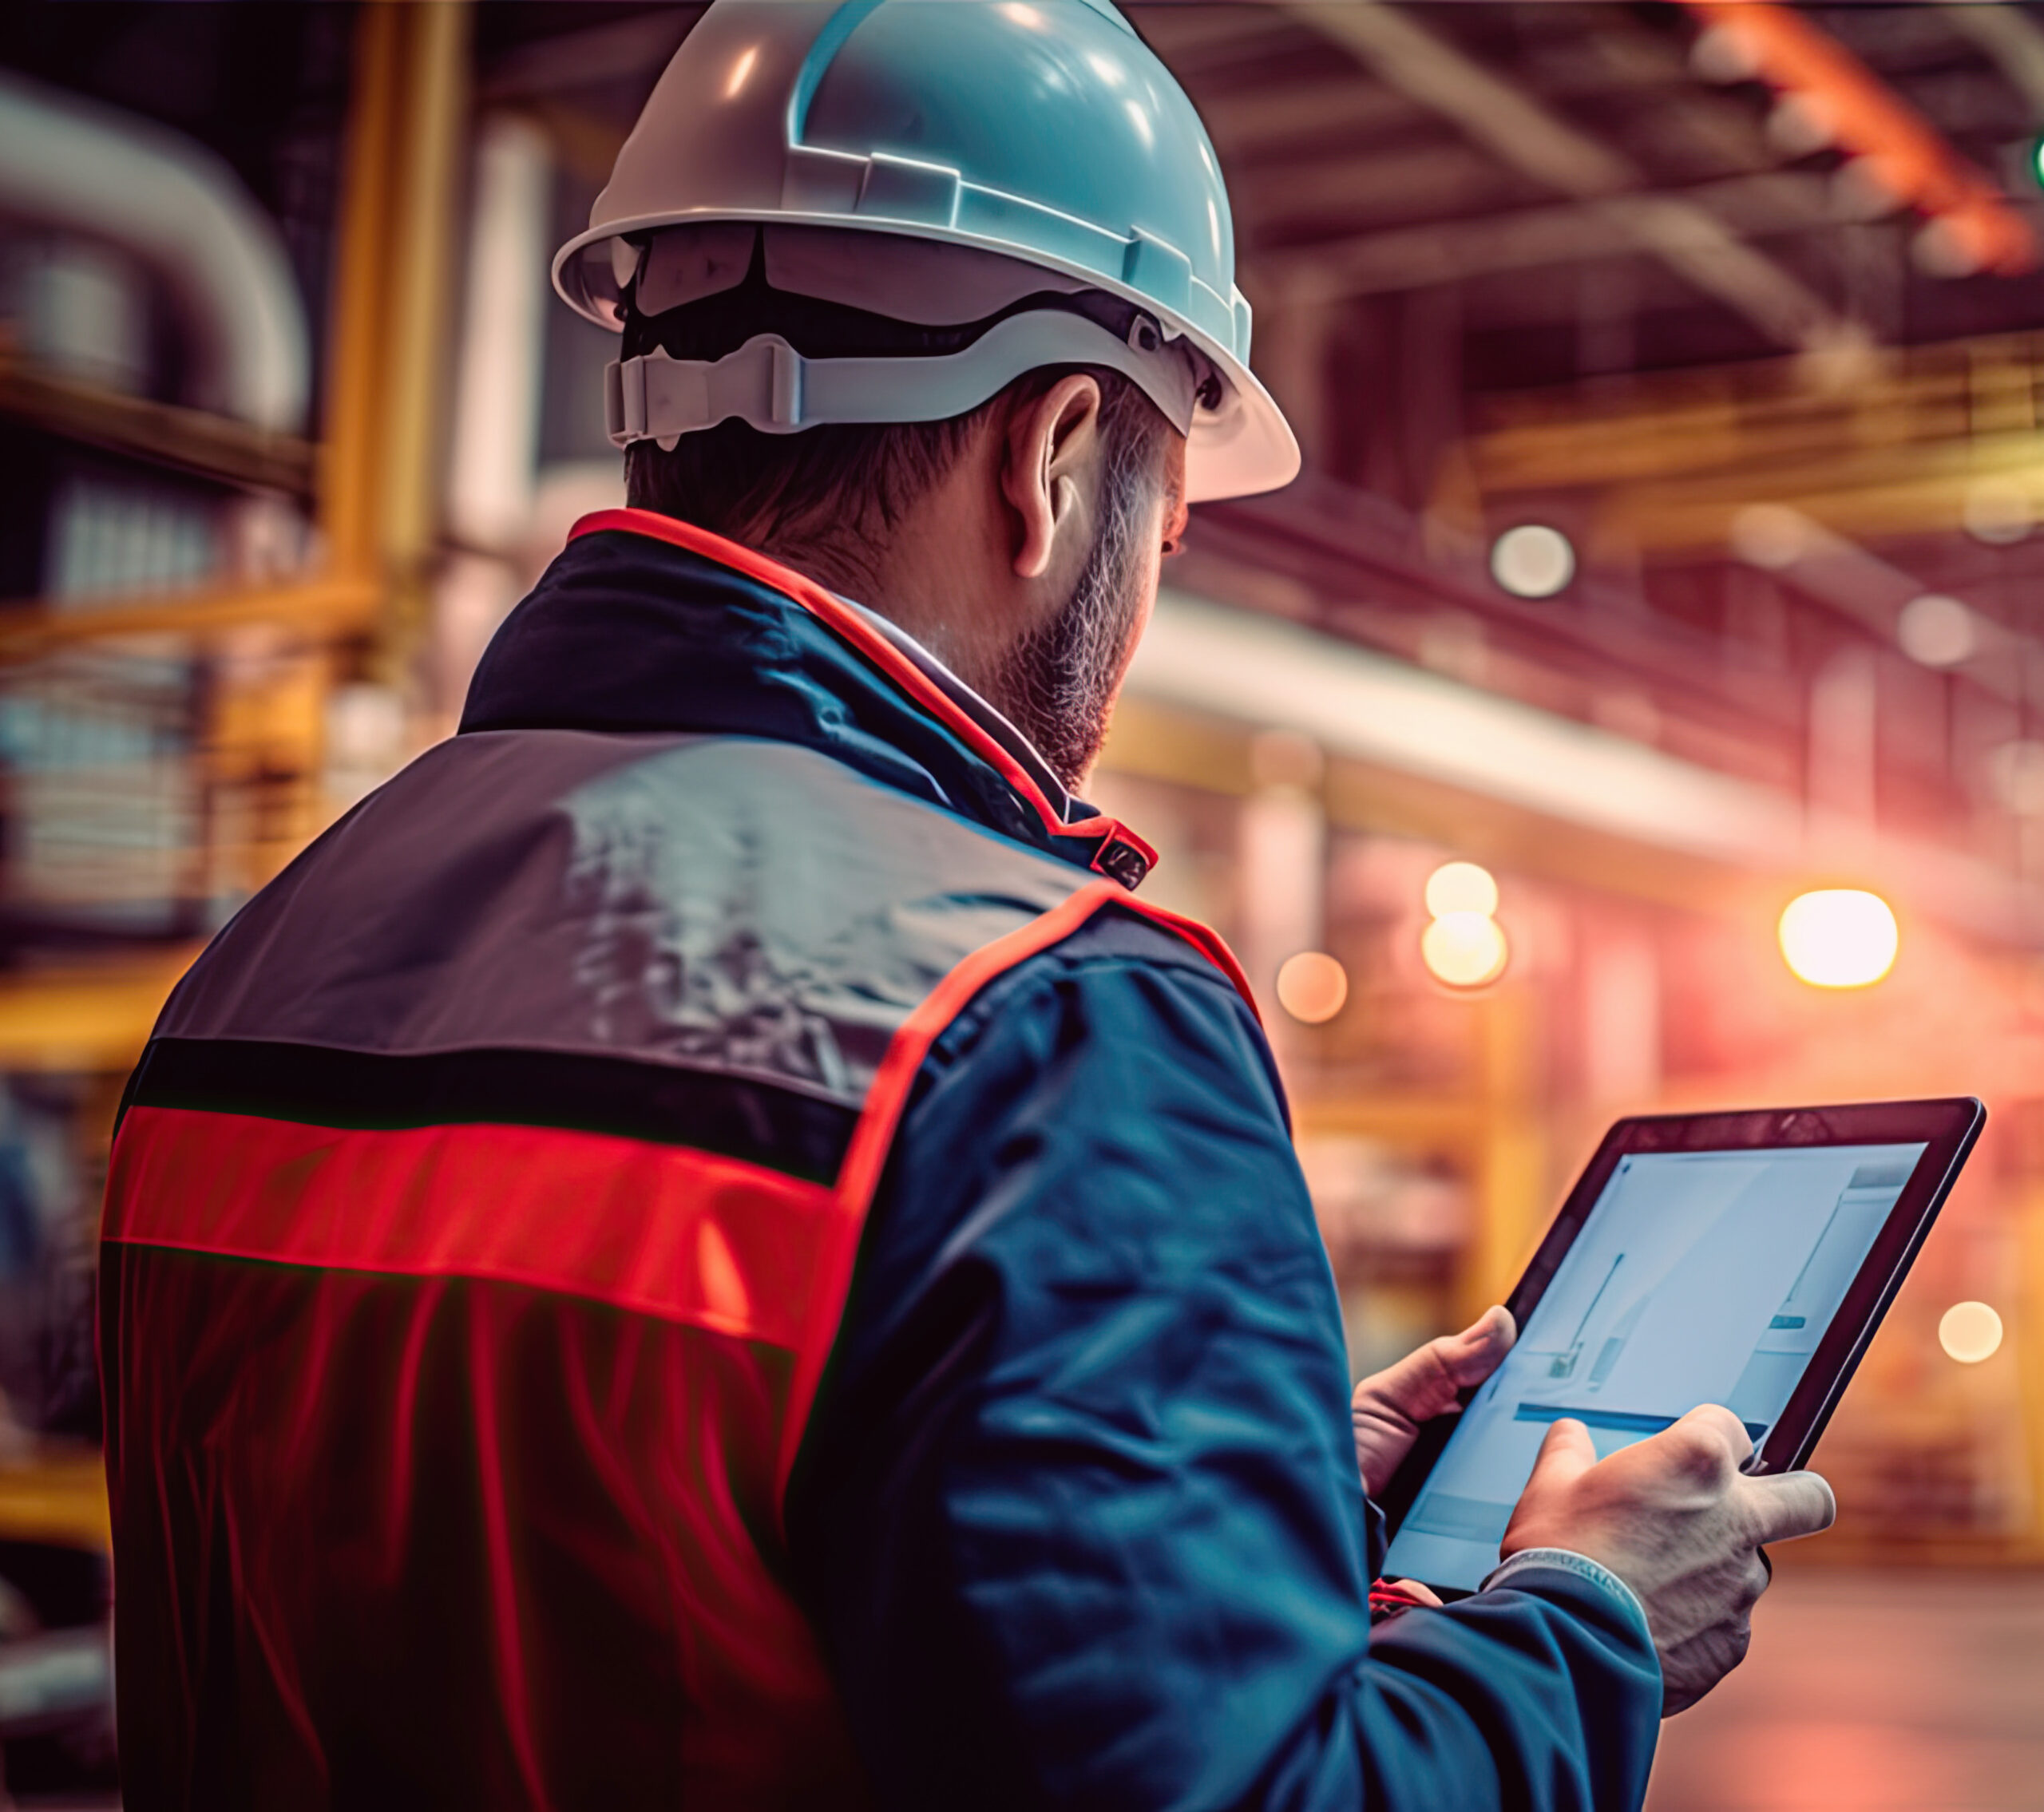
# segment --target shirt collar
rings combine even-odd
[[[996,829],[1134,888],[1155,863],[1156,853],[1141,837],[1069,793],[1020,730],[897,625],[752,549],[659,512],[626,508],[586,516],[570,531],[568,549],[492,642],[472,685],[462,729],[538,727],[715,729],[810,740],[897,785],[905,773],[895,750],[922,750],[915,785]],[[700,584],[679,591],[645,544],[660,544],[693,556]],[[591,564],[582,552],[608,544],[617,551]],[[645,552],[637,556],[610,536],[632,536]],[[944,773],[927,775],[933,750]]]
[[[1099,816],[1095,809],[1069,793],[1027,737],[1009,720],[908,632],[867,606],[840,596],[839,601],[863,619],[937,687],[961,712],[976,723],[1009,754],[1053,807],[1060,822],[1068,825]]]

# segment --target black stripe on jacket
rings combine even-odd
[[[150,1044],[131,1084],[125,1105],[228,1113],[342,1128],[394,1129],[467,1123],[531,1125],[612,1135],[716,1153],[819,1183],[834,1181],[858,1117],[854,1109],[765,1082],[627,1058],[500,1048],[399,1055],[270,1041],[160,1039]]]

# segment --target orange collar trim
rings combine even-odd
[[[1005,748],[883,635],[826,588],[766,556],[697,526],[649,510],[623,507],[597,512],[580,519],[568,532],[569,541],[594,532],[623,532],[666,542],[741,573],[790,599],[817,618],[996,770],[1014,793],[1031,807],[1050,834],[1098,845],[1089,866],[1132,890],[1157,862],[1155,848],[1119,823],[1102,814],[1068,825],[1040,788]]]

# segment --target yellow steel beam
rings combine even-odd
[[[22,1459],[0,1465],[0,1540],[39,1542],[104,1550],[111,1548],[110,1525],[104,1459],[97,1448],[43,1443]]]
[[[467,121],[467,61],[472,10],[465,4],[400,4],[379,0],[360,10],[335,262],[322,521],[335,564],[346,572],[384,573],[391,562],[417,558],[434,531],[438,441],[453,263],[454,218]]]
[[[1737,512],[1754,501],[1784,504],[1847,539],[1872,540],[1911,533],[1956,532],[1966,527],[1969,500],[1983,478],[2013,483],[2024,493],[2033,516],[2044,516],[2044,437],[2025,437],[2021,443],[1920,449],[1915,455],[1880,461],[1848,459],[1744,481],[1731,479],[1642,487],[1606,498],[1599,530],[1615,544],[1661,552],[1723,548]]]
[[[2016,1281],[2012,1331],[2018,1363],[2018,1391],[2022,1409],[2023,1454],[2029,1490],[2029,1534],[2034,1545],[2044,1546],[2044,1181],[2034,1174],[2022,1185],[2015,1217],[2021,1271]]]
[[[109,398],[0,362],[0,409],[37,421],[67,436],[122,448],[259,487],[314,493],[327,556],[321,573],[284,585],[215,587],[176,598],[143,598],[58,610],[32,602],[0,607],[0,659],[22,658],[62,642],[156,631],[203,634],[261,620],[337,634],[357,632],[373,622],[380,602],[402,593],[416,615],[438,530],[439,436],[460,146],[465,142],[470,8],[465,4],[407,5],[379,0],[359,10],[336,247],[323,439],[317,449],[291,437],[267,436],[191,411],[130,398]]]
[[[137,956],[103,967],[14,976],[0,987],[0,1070],[92,1073],[125,1070],[134,1063],[172,987],[197,953],[196,947],[180,947],[172,951]]]
[[[2044,338],[2023,334],[1876,355],[1848,386],[1816,381],[1794,364],[1636,381],[1622,409],[1602,409],[1594,390],[1552,393],[1495,406],[1492,426],[1470,442],[1467,466],[1484,497],[1571,489],[1599,493],[1603,528],[1646,548],[1721,544],[1733,513],[1751,501],[1785,502],[1847,535],[1955,529],[1962,526],[1969,491],[1983,477],[2015,482],[2044,515]]]
[[[311,444],[296,436],[262,429],[224,416],[119,393],[28,367],[0,348],[0,413],[56,435],[230,481],[303,497],[313,489],[315,454]]]
[[[362,576],[334,576],[288,584],[205,589],[153,599],[97,606],[88,603],[57,608],[33,600],[0,607],[0,660],[22,660],[63,645],[117,636],[165,634],[208,637],[252,623],[279,623],[314,633],[339,635],[358,632],[374,623],[382,593]]]
[[[403,26],[401,93],[396,127],[403,149],[388,212],[387,313],[382,342],[386,403],[382,414],[379,455],[382,556],[390,588],[383,654],[386,667],[402,673],[425,627],[440,524],[443,427],[446,415],[449,328],[452,317],[456,208],[468,123],[469,50],[473,9],[465,3],[397,6]]]
[[[1601,416],[1587,406],[1575,420],[1543,420],[1503,426],[1479,437],[1472,450],[1476,469],[1487,489],[1593,487],[1781,469],[1851,453],[1966,439],[1974,429],[1967,394],[1961,384],[1939,375],[1869,384],[1864,394],[1848,400],[1821,394],[1721,395],[1699,400],[1674,397],[1619,417]]]
[[[1294,1110],[1301,1136],[1361,1137],[1408,1152],[1474,1156],[1484,1134],[1487,1110],[1483,1099],[1444,1092],[1426,1093],[1400,1090],[1349,1094],[1331,1082],[1301,1093]]]
[[[406,7],[372,3],[359,10],[334,270],[320,520],[332,562],[341,572],[367,577],[380,568],[380,540],[377,512],[380,475],[377,452],[386,398],[382,352],[390,260],[387,222],[400,149],[396,133]]]
[[[1457,1252],[1449,1312],[1460,1326],[1502,1298],[1523,1270],[1554,1209],[1549,1144],[1542,1130],[1535,1085],[1535,995],[1527,986],[1507,984],[1462,1003],[1474,1043],[1480,1086],[1475,1092],[1349,1090],[1335,1077],[1319,1078],[1293,1104],[1297,1132],[1302,1137],[1362,1137],[1400,1151],[1447,1157],[1468,1177],[1474,1213],[1469,1235]]]
[[[1536,1110],[1535,996],[1527,984],[1507,981],[1469,1005],[1477,1015],[1484,1105],[1476,1192],[1475,1226],[1457,1271],[1458,1318],[1465,1323],[1504,1296],[1523,1268],[1551,1210],[1547,1145]]]

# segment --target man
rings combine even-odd
[[[1741,1653],[1766,1541],[1828,1520],[1820,1481],[1742,1478],[1738,1426],[1714,1409],[1599,1464],[1579,1424],[1555,1425],[1484,1592],[1444,1608],[1412,1593],[1370,1634],[1382,1522],[1365,1504],[1427,1418],[1493,1368],[1512,1335],[1501,1311],[1345,1396],[1338,1315],[1267,1047],[1223,947],[1134,895],[1148,851],[1077,800],[1189,499],[1285,482],[1297,453],[1254,377],[1212,150],[1171,80],[1103,2],[808,5],[721,0],[677,53],[557,280],[625,336],[610,400],[633,508],[588,519],[485,656],[458,735],[364,802],[244,910],[179,987],[130,1089],[109,1181],[101,1300],[124,1766],[129,1806],[1635,1806],[1661,1713],[1701,1694]]]

